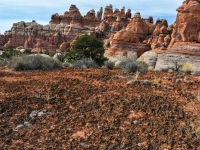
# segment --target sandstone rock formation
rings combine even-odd
[[[191,69],[192,69],[194,74],[199,75],[200,75],[200,65],[199,59],[200,61],[200,55],[191,55],[178,53],[168,52],[159,52],[149,51],[142,54],[143,55],[136,60],[139,61],[145,61],[148,65],[149,66],[153,66],[155,70],[164,70],[168,71],[168,69],[176,69],[176,62],[177,64],[178,65],[182,65],[180,64],[188,63],[191,65]]]
[[[200,20],[198,16],[200,12],[200,1],[196,0],[188,0],[184,1],[182,6],[181,6],[177,9],[178,13],[173,25],[171,25],[167,28],[167,24],[165,24],[161,23],[163,27],[157,27],[161,29],[160,30],[156,29],[153,35],[154,35],[150,40],[149,38],[149,42],[152,42],[152,50],[143,54],[142,55],[138,60],[139,61],[146,61],[148,65],[153,66],[154,66],[156,70],[161,69],[175,68],[174,63],[175,62],[179,62],[177,63],[182,64],[188,62],[193,65],[192,66],[193,70],[195,74],[200,74],[200,61],[199,63],[200,55],[200,26],[199,28]],[[170,35],[171,31],[172,33],[171,38]],[[160,42],[160,46],[159,48],[159,44]],[[159,39],[158,37],[159,34]]]
[[[103,16],[103,9],[102,6],[97,13],[97,17],[93,9],[87,12],[86,16],[82,16],[79,10],[75,5],[71,5],[68,12],[67,10],[64,15],[60,15],[56,13],[51,16],[51,20],[48,25],[43,26],[37,23],[33,20],[32,22],[26,22],[22,21],[14,24],[11,30],[5,32],[5,34],[0,36],[0,49],[5,50],[8,45],[24,46],[27,49],[31,49],[37,51],[37,52],[42,51],[47,51],[50,53],[54,53],[60,49],[64,48],[68,48],[70,44],[69,43],[73,42],[76,37],[82,35],[86,33],[94,36],[101,40],[107,39],[115,32],[120,30],[124,27],[126,27],[129,22],[131,16],[131,12],[130,8],[125,15],[125,8],[123,7],[120,12],[117,8],[114,13],[111,5],[106,7]],[[102,21],[102,15],[104,18]]]
[[[155,28],[155,26],[153,23],[153,19],[154,18],[150,17],[146,19],[141,18],[141,16],[139,12],[138,12],[136,13],[135,13],[134,17],[130,19],[130,21],[126,28],[125,27],[121,30],[117,32],[113,35],[107,40],[105,40],[105,49],[107,49],[106,53],[105,51],[105,56],[119,55],[117,54],[120,52],[124,52],[123,55],[126,56],[127,56],[129,52],[137,52],[137,56],[141,56],[145,51],[149,51],[151,48],[151,46],[147,41],[151,36],[152,35]]]
[[[33,20],[32,22],[24,22],[14,23],[12,28],[4,33],[4,35],[0,35],[0,50],[5,50],[8,45],[24,46],[24,48],[37,51],[47,51],[50,53],[54,53],[62,49],[69,48],[77,38],[86,33],[104,41],[104,46],[106,50],[105,56],[109,56],[116,55],[120,52],[124,52],[124,56],[131,52],[136,52],[139,57],[145,52],[151,50],[155,52],[165,52],[191,54],[199,54],[200,30],[199,26],[200,22],[198,15],[200,12],[200,2],[197,0],[185,0],[182,6],[177,9],[178,13],[177,17],[172,25],[168,25],[167,19],[158,19],[154,25],[153,17],[145,18],[147,19],[142,18],[139,12],[135,14],[133,18],[131,18],[131,11],[129,8],[125,14],[125,6],[121,10],[117,9],[113,10],[112,5],[105,6],[104,15],[102,6],[97,13],[92,9],[83,17],[76,5],[71,5],[68,12],[67,10],[62,16],[57,13],[52,15],[49,24],[44,26],[37,23]]]

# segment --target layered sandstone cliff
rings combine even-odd
[[[108,39],[111,35],[120,30],[124,27],[126,27],[129,22],[131,16],[131,12],[129,8],[126,14],[124,6],[120,12],[117,8],[113,13],[112,5],[106,6],[105,8],[104,15],[103,14],[103,10],[102,6],[96,15],[95,11],[93,9],[88,12],[85,16],[82,16],[79,10],[75,5],[71,5],[68,12],[67,10],[64,15],[60,15],[56,13],[51,16],[51,20],[49,24],[44,26],[37,23],[33,20],[32,22],[26,22],[22,21],[14,24],[10,31],[6,31],[4,35],[0,35],[0,49],[5,50],[8,45],[23,46],[27,49],[31,49],[37,51],[37,52],[42,51],[47,51],[50,53],[54,53],[58,50],[68,48],[70,47],[70,43],[74,41],[78,36],[85,34],[93,35],[101,40]],[[102,21],[102,16],[104,17]]]

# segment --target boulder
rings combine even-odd
[[[176,69],[176,63],[179,65],[186,63],[192,64],[191,65],[192,70],[193,68],[193,73],[197,75],[200,75],[200,55],[192,55],[176,53],[166,52],[168,51],[162,52],[149,51],[144,53],[136,60],[139,61],[144,61],[146,62],[148,66],[153,66],[155,70],[161,70]]]

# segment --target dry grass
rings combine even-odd
[[[153,66],[149,66],[148,69],[149,71],[153,71],[154,67]]]
[[[190,65],[187,61],[187,63],[183,64],[182,68],[185,73],[190,74],[191,74],[193,69],[191,63]]]
[[[161,78],[159,77],[155,77],[153,81],[153,85],[157,85],[160,81]]]
[[[136,72],[135,79],[138,80],[139,76],[140,73],[137,71]]]
[[[173,70],[171,69],[169,69],[168,72],[173,72]]]
[[[200,104],[200,94],[198,90],[198,93],[196,97],[197,100]]]

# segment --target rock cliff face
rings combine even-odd
[[[158,30],[154,30],[153,37],[148,41],[153,43],[152,44],[152,48],[153,50],[144,53],[138,60],[139,61],[146,61],[150,66],[154,66],[156,70],[157,69],[161,69],[174,68],[174,62],[176,61],[180,64],[182,64],[188,62],[192,65],[194,73],[199,74],[200,74],[200,60],[199,62],[200,56],[200,19],[198,14],[200,14],[200,1],[198,0],[187,0],[183,2],[182,6],[181,6],[177,9],[178,13],[173,25],[170,25],[167,29],[167,24],[162,25],[162,27]],[[156,43],[156,38],[159,33],[159,37],[157,41],[157,46]],[[171,38],[170,36],[169,36],[171,32],[172,32]],[[159,41],[161,46],[160,48],[159,46]]]
[[[136,52],[138,56],[140,56],[146,51],[152,50],[151,49],[151,45],[158,42],[158,40],[162,40],[163,44],[164,42],[164,36],[168,36],[166,35],[168,34],[163,35],[162,38],[159,38],[162,33],[164,33],[165,28],[166,29],[165,33],[168,33],[168,30],[166,28],[168,25],[166,20],[158,20],[154,25],[153,23],[153,19],[154,18],[150,17],[146,19],[141,18],[140,12],[136,12],[138,13],[135,13],[134,17],[130,19],[129,23],[125,29],[125,27],[121,30],[117,32],[113,35],[107,40],[105,40],[105,47],[107,50],[105,54],[107,56],[118,55],[119,52],[124,52],[124,56],[127,56],[129,52]],[[170,37],[170,32],[169,35]]]
[[[38,52],[41,51],[47,51],[50,53],[54,53],[58,50],[65,48],[70,48],[70,43],[74,41],[77,37],[86,33],[90,35],[94,35],[96,37],[101,40],[108,39],[115,32],[120,30],[128,24],[131,17],[131,12],[130,8],[125,15],[125,8],[123,7],[120,12],[117,8],[113,13],[112,5],[106,6],[105,10],[103,15],[103,8],[101,7],[97,14],[97,16],[93,9],[88,12],[85,16],[82,16],[78,9],[75,5],[71,5],[68,12],[67,10],[64,15],[60,15],[56,13],[51,16],[51,20],[48,25],[43,26],[37,23],[33,20],[32,22],[26,22],[22,21],[14,24],[10,31],[6,31],[4,35],[0,35],[0,49],[5,50],[8,45],[24,46],[24,48],[34,50]],[[104,17],[102,21],[102,16]]]

